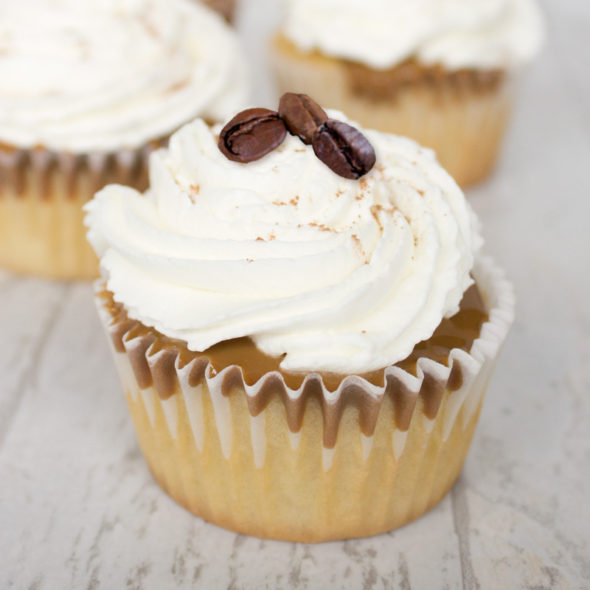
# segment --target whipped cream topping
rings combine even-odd
[[[258,161],[242,164],[228,160],[216,146],[221,125],[211,128],[198,119],[172,136],[169,147],[151,155],[151,189],[144,195],[118,184],[106,187],[86,206],[88,237],[100,257],[108,288],[132,317],[170,337],[184,340],[191,350],[202,351],[223,340],[249,335],[267,355],[285,355],[280,366],[285,370],[354,373],[380,369],[406,357],[418,342],[430,337],[442,318],[456,314],[464,291],[472,282],[470,272],[481,241],[476,219],[458,186],[436,161],[432,152],[407,139],[374,131],[364,132],[377,154],[377,165],[361,180],[347,180],[330,171],[299,138],[288,136],[281,146]],[[331,117],[345,119],[340,113],[330,112]]]
[[[246,71],[236,37],[217,14],[193,0],[20,0],[16,2],[0,2],[0,142],[24,148],[40,145],[53,149],[79,152],[116,150],[139,147],[150,140],[166,136],[197,116],[219,121],[243,105],[247,98]]]
[[[287,13],[283,31],[286,36],[304,51],[318,50],[326,55],[353,60],[377,69],[389,68],[412,57],[426,64],[441,64],[449,69],[472,68],[488,69],[517,67],[531,59],[539,50],[543,34],[542,19],[534,0],[362,0],[287,0]]]

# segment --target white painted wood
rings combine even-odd
[[[507,269],[519,296],[517,319],[493,379],[466,468],[451,494],[431,513],[399,531],[365,540],[311,546],[265,541],[236,535],[195,519],[169,499],[152,480],[138,449],[113,364],[94,310],[89,285],[54,283],[0,275],[0,588],[43,590],[66,589],[298,588],[503,589],[587,589],[590,576],[590,469],[590,230],[590,53],[586,47],[590,28],[590,6],[586,0],[545,1],[550,36],[544,54],[525,79],[509,137],[495,177],[468,194],[483,221],[487,248]],[[240,22],[251,53],[263,59],[261,40],[278,16],[277,0],[245,0]],[[263,67],[255,70],[259,102],[273,105],[272,87]]]
[[[0,278],[0,373],[2,380],[0,399],[0,444],[11,426],[11,419],[18,410],[24,388],[35,377],[34,371],[49,333],[59,317],[64,296],[69,288],[65,283],[57,285],[30,278],[15,278],[3,273]]]

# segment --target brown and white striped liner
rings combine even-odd
[[[53,151],[41,147],[22,149],[0,144],[0,265],[15,271],[57,278],[93,278],[99,274],[96,257],[86,239],[82,207],[98,190],[111,183],[121,183],[144,191],[148,184],[148,163],[151,152],[165,144],[167,139],[155,140],[137,150],[122,150],[112,153],[77,154]]]
[[[470,420],[480,403],[480,397],[488,380],[498,353],[513,318],[514,297],[511,287],[496,266],[486,257],[477,262],[474,275],[489,309],[489,320],[482,325],[481,335],[475,340],[469,353],[459,349],[452,349],[447,366],[426,358],[418,359],[416,377],[396,365],[384,369],[384,386],[376,386],[357,376],[347,376],[335,391],[329,391],[318,374],[310,373],[298,389],[289,389],[279,372],[270,372],[251,386],[245,382],[241,368],[234,365],[216,373],[205,358],[195,353],[189,362],[182,362],[178,343],[146,331],[140,323],[127,317],[125,313],[115,316],[100,295],[104,288],[103,283],[97,283],[99,312],[106,327],[125,389],[133,395],[141,395],[149,415],[153,418],[154,404],[161,404],[172,437],[176,436],[178,421],[176,396],[181,396],[188,412],[196,446],[203,449],[203,433],[201,396],[208,392],[215,410],[216,428],[224,457],[229,458],[232,447],[232,418],[228,396],[238,391],[245,395],[252,423],[252,445],[257,466],[264,464],[264,435],[260,432],[266,406],[272,397],[278,397],[283,403],[292,446],[296,450],[308,400],[313,397],[320,403],[323,419],[324,468],[330,468],[330,454],[337,444],[340,421],[345,408],[350,405],[357,407],[363,443],[363,454],[368,456],[382,401],[385,396],[391,396],[394,408],[394,422],[391,426],[394,455],[399,458],[405,446],[407,433],[418,407],[427,431],[431,430],[445,397],[443,439],[447,438],[461,409],[464,425]]]

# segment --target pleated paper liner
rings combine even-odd
[[[505,71],[479,72],[475,70],[450,72],[438,67],[425,70],[413,63],[383,72],[316,53],[303,53],[280,35],[275,40],[273,47],[273,62],[279,90],[283,92],[305,92],[325,107],[340,110],[363,127],[410,137],[422,145],[434,149],[441,164],[462,187],[473,185],[489,175],[494,166],[511,112],[514,93],[514,78]]]
[[[98,277],[98,261],[86,238],[82,207],[100,189],[109,183],[121,183],[144,191],[148,184],[148,162],[150,153],[167,142],[160,138],[137,150],[122,150],[115,153],[102,153],[76,154],[51,151],[43,148],[19,149],[0,144],[0,266],[15,272],[60,279],[85,279]]]
[[[233,365],[217,373],[199,353],[180,354],[176,342],[147,329],[113,304],[112,295],[97,282],[97,304],[110,341],[143,453],[156,480],[177,502],[203,519],[244,534],[287,541],[316,542],[373,535],[401,526],[433,507],[450,489],[461,470],[477,422],[484,394],[501,345],[514,316],[512,287],[489,259],[480,259],[473,274],[490,313],[470,351],[452,349],[446,366],[426,358],[418,359],[416,377],[396,366],[386,368],[381,388],[355,376],[345,377],[336,391],[328,391],[318,374],[309,374],[297,390],[290,389],[278,372],[268,373],[251,386],[246,383],[240,368]]]

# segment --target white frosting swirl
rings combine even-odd
[[[52,149],[78,152],[115,150],[139,147],[148,141],[167,135],[197,116],[219,120],[242,106],[247,99],[246,70],[235,35],[215,13],[192,0],[20,0],[0,2],[0,142],[26,148],[39,144]]]
[[[385,69],[413,57],[426,64],[441,64],[450,69],[471,68],[513,68],[530,60],[539,49],[543,34],[542,20],[534,0],[287,0],[287,13],[283,33],[305,52],[317,49],[328,55],[360,62],[377,69]]]
[[[458,186],[438,164],[432,152],[407,139],[368,130],[366,135],[377,153],[377,165],[359,181],[344,179],[331,171],[298,139],[289,135],[280,147],[258,161],[243,165],[224,158],[217,146],[218,127],[211,129],[199,119],[173,135],[169,149],[157,151],[151,159],[151,190],[142,196],[133,189],[113,185],[104,189],[86,206],[90,240],[99,256],[115,299],[124,303],[129,315],[173,338],[185,340],[191,350],[201,351],[220,341],[250,335],[260,349],[271,355],[286,354],[281,366],[287,370],[318,370],[345,373],[363,372],[383,367],[405,358],[419,341],[429,338],[443,317],[456,314],[464,290],[471,284],[470,271],[481,240],[475,219]]]

